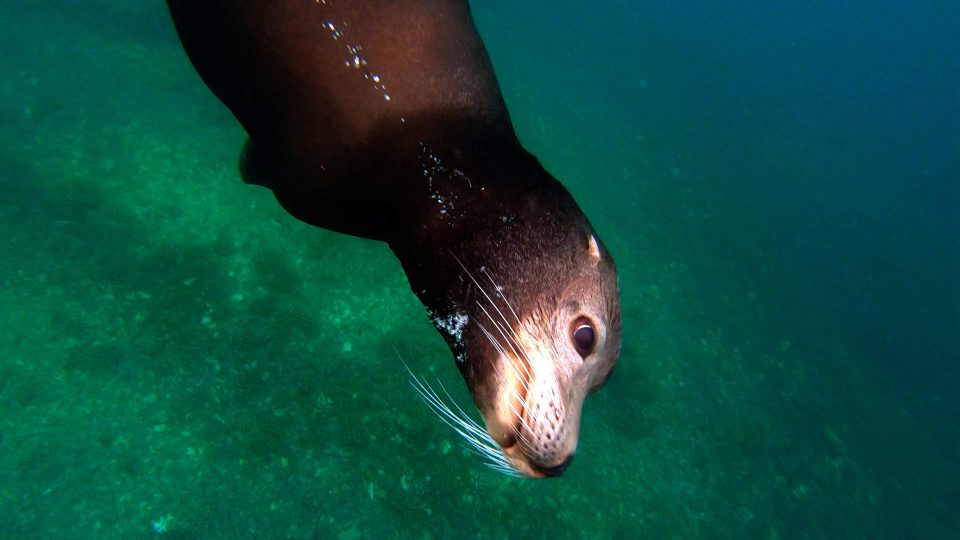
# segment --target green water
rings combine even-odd
[[[880,36],[897,14],[849,10],[813,29],[759,11],[739,17],[707,4],[672,8],[578,2],[551,4],[475,1],[474,8],[522,141],[570,188],[619,262],[625,336],[620,363],[610,382],[586,403],[577,459],[561,479],[536,481],[508,478],[488,470],[417,400],[395,350],[419,373],[439,379],[463,405],[470,402],[448,349],[409,290],[404,274],[386,246],[311,228],[286,215],[267,190],[241,184],[235,164],[245,135],[186,62],[162,3],[101,1],[0,4],[0,429],[0,538],[25,538],[960,538],[960,351],[960,194],[960,140],[956,120],[956,9],[937,4],[917,18],[938,22],[905,48]],[[897,99],[917,116],[893,116],[876,95]],[[874,51],[878,58],[830,54],[816,47]],[[857,31],[866,41],[830,41]]]

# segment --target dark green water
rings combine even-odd
[[[616,375],[586,406],[578,458],[562,478],[548,481],[512,480],[489,471],[414,397],[394,348],[419,372],[440,378],[462,404],[470,401],[449,352],[407,286],[403,271],[385,246],[310,228],[286,215],[266,190],[240,184],[235,165],[245,135],[187,64],[161,2],[54,0],[0,4],[0,538],[767,538],[960,538],[960,155],[960,6],[950,2],[696,2],[476,1],[473,7],[522,140],[576,196],[620,264],[624,346]]]

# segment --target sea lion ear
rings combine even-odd
[[[596,266],[598,265],[601,259],[600,250],[598,243],[595,236],[591,234],[588,240],[588,247],[590,260],[593,265]]]

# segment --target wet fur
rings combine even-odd
[[[230,109],[249,134],[242,167],[245,180],[271,188],[282,206],[297,218],[320,227],[387,242],[400,261],[414,290],[449,345],[486,424],[488,438],[444,412],[439,395],[423,383],[415,388],[442,418],[493,453],[484,454],[500,469],[538,477],[568,458],[576,448],[581,404],[588,391],[601,385],[618,358],[620,337],[619,298],[613,259],[596,239],[596,233],[568,192],[517,140],[489,60],[464,0],[167,0],[184,48],[204,81]],[[595,353],[583,360],[570,346],[570,319],[586,314],[594,318],[600,342]],[[463,326],[452,332],[450,321],[463,321]]]

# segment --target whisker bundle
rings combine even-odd
[[[487,432],[462,409],[452,397],[439,380],[437,382],[446,397],[454,406],[450,407],[445,401],[424,378],[417,377],[404,362],[410,378],[410,383],[419,396],[444,423],[451,428],[469,444],[468,450],[484,459],[484,464],[494,470],[510,476],[521,476],[504,454],[500,447]]]

